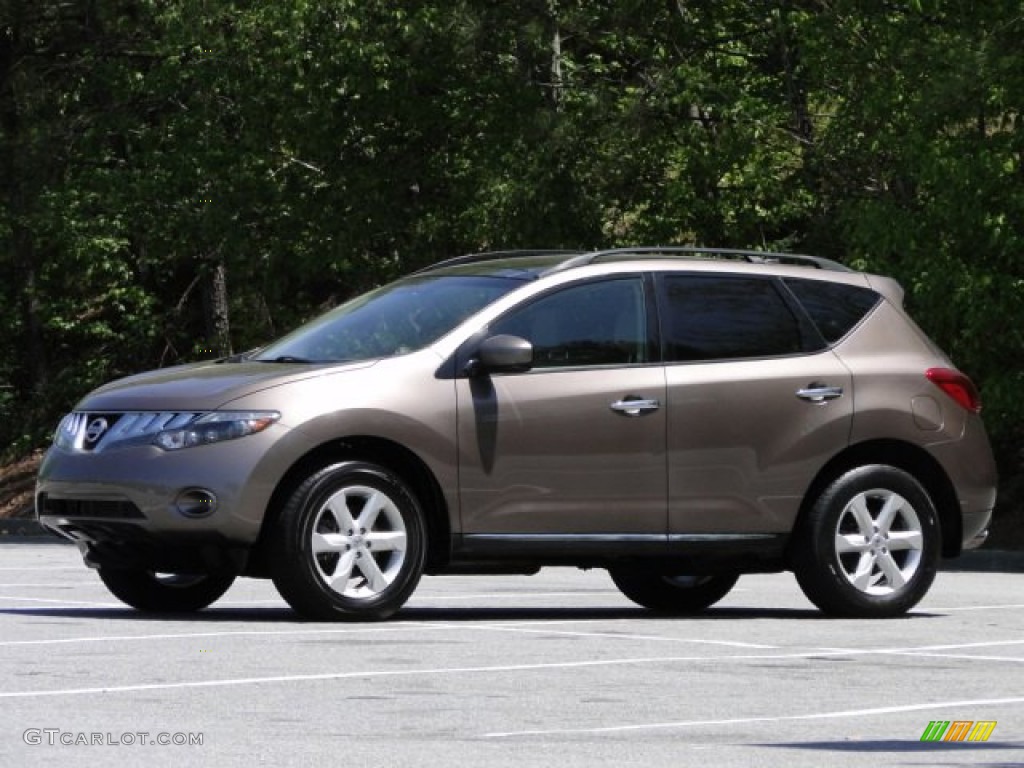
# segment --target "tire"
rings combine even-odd
[[[640,567],[609,568],[610,576],[618,589],[628,598],[639,605],[656,612],[682,614],[700,612],[723,598],[733,587],[739,578],[738,574],[727,574],[698,576],[677,574],[666,574],[653,569]]]
[[[924,597],[933,582],[937,570],[940,551],[940,531],[934,504],[920,483],[905,471],[886,465],[869,465],[850,470],[831,483],[814,502],[796,535],[793,562],[795,575],[806,596],[826,614],[845,617],[876,618],[892,617],[904,614]]]
[[[161,613],[190,612],[201,610],[216,601],[230,588],[236,577],[234,573],[190,574],[163,574],[140,569],[120,569],[103,567],[98,570],[100,578],[111,593],[124,603],[141,611]]]
[[[390,617],[407,601],[422,575],[426,554],[425,524],[418,501],[397,476],[380,466],[355,461],[330,465],[313,473],[295,489],[282,510],[272,542],[271,567],[273,582],[281,595],[302,617],[317,620],[380,620]]]

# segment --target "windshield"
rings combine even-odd
[[[494,276],[435,275],[408,278],[382,287],[354,299],[324,314],[261,350],[252,360],[272,362],[334,362],[364,360],[403,354],[418,350],[438,339],[472,314],[522,284],[523,280]]]

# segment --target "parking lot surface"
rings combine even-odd
[[[212,608],[190,616],[153,618],[131,611],[112,599],[73,548],[60,543],[0,543],[0,765],[291,766],[557,766],[563,768],[606,766],[1024,766],[1024,574],[941,572],[928,598],[905,619],[874,621],[825,619],[806,601],[790,574],[745,576],[726,599],[703,615],[686,618],[655,618],[620,596],[604,571],[548,569],[533,577],[426,577],[406,608],[391,622],[372,624],[323,624],[298,621],[268,582],[242,579]],[[975,734],[975,741],[920,741],[930,727]]]

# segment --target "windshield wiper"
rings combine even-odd
[[[258,350],[254,348],[244,352],[238,353],[221,358],[214,361],[216,364],[233,363],[239,363],[245,361]]]
[[[275,363],[292,363],[309,364],[321,362],[297,356],[289,355],[282,355],[272,358],[256,358],[252,361],[258,362]]]

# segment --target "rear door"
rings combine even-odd
[[[848,443],[853,407],[852,379],[848,370],[831,350],[781,282],[769,276],[695,273],[665,273],[657,278],[666,368],[668,417],[669,535],[674,542],[740,539],[789,531],[809,482],[822,466]]]

